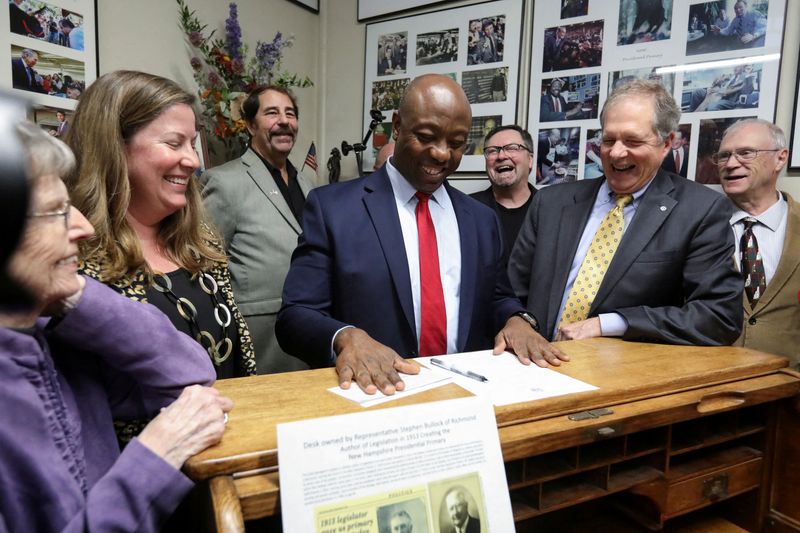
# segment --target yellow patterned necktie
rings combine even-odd
[[[632,202],[633,196],[629,194],[615,196],[615,205],[604,218],[595,234],[588,251],[584,259],[565,304],[560,323],[572,323],[584,320],[588,317],[589,310],[621,240],[624,230],[624,218],[623,211],[624,207]]]

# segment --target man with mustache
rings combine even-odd
[[[500,224],[492,210],[450,186],[445,179],[457,169],[466,148],[472,119],[470,105],[460,85],[447,75],[427,74],[411,81],[392,119],[394,154],[379,170],[363,178],[322,187],[310,192],[303,218],[303,230],[284,286],[283,303],[276,325],[276,334],[283,348],[317,366],[336,366],[341,388],[349,388],[353,381],[369,395],[379,390],[388,395],[405,387],[398,373],[416,374],[420,368],[404,358],[488,349],[513,351],[523,364],[556,365],[569,358],[535,332],[536,319],[527,314],[512,293],[502,259],[502,241]]]
[[[242,115],[251,137],[249,147],[241,157],[205,172],[201,178],[205,204],[225,242],[235,297],[251,333],[259,374],[305,369],[308,365],[282,351],[275,338],[274,325],[281,302],[281,294],[291,255],[301,231],[301,219],[306,197],[314,181],[302,175],[288,159],[296,140],[299,111],[294,95],[285,88],[274,86],[261,86],[250,92],[242,105]]]
[[[784,132],[777,126],[763,119],[746,119],[734,123],[724,132],[719,151],[711,157],[718,166],[722,188],[734,205],[734,212],[730,220],[735,235],[736,251],[734,258],[745,280],[744,315],[745,320],[743,332],[735,344],[790,357],[794,369],[800,364],[798,349],[800,342],[800,304],[798,292],[800,288],[800,205],[787,194],[777,189],[777,181],[788,161],[789,153]]]
[[[600,119],[603,133],[600,155],[605,176],[541,189],[535,196],[509,260],[509,276],[514,290],[540,322],[543,336],[567,340],[613,335],[627,340],[674,344],[721,345],[734,343],[742,328],[742,282],[731,261],[734,245],[729,223],[732,208],[723,195],[660,168],[678,126],[680,111],[669,92],[656,80],[636,80],[616,88],[606,101]]]

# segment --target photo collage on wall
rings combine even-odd
[[[495,126],[516,122],[523,0],[498,0],[470,6],[444,10],[367,25],[364,100],[364,130],[371,121],[370,110],[378,109],[386,118],[376,128],[364,157],[364,170],[371,170],[377,153],[384,144],[391,142],[391,116],[397,109],[404,90],[412,79],[422,74],[436,73],[450,76],[462,86],[471,104],[473,117],[467,147],[459,171],[482,171],[484,167],[482,152],[484,135]]]
[[[0,75],[0,84],[14,91],[31,103],[34,111],[32,119],[54,136],[63,137],[69,127],[72,114],[87,85],[95,79],[97,74],[96,53],[95,7],[93,0],[9,0],[8,9],[0,15],[0,40],[0,44],[9,54],[10,69],[3,69]]]
[[[536,139],[536,185],[541,186],[601,176],[600,148],[602,137],[598,115],[609,93],[617,86],[634,79],[659,80],[672,95],[682,110],[681,125],[662,167],[705,184],[719,184],[718,170],[710,158],[718,149],[724,129],[737,120],[749,117],[774,118],[786,0],[700,0],[560,0],[560,10],[554,10],[548,1],[534,4],[528,129]]]

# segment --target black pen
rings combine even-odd
[[[468,370],[462,370],[452,365],[450,365],[436,358],[429,359],[433,365],[438,367],[458,374],[482,382],[488,382],[489,380],[484,376]]]

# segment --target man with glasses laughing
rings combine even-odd
[[[742,282],[730,258],[735,246],[729,224],[731,206],[721,194],[660,168],[677,128],[680,111],[668,91],[657,81],[637,80],[616,88],[606,101],[600,117],[603,132],[600,153],[604,174],[601,178],[567,183],[542,189],[535,195],[510,257],[508,271],[513,288],[542,326],[542,333],[550,338],[579,339],[601,336],[616,336],[628,340],[676,344],[714,345],[731,344],[740,335],[742,320]]]
[[[487,134],[484,143],[483,154],[485,158],[486,172],[491,183],[490,188],[470,195],[494,210],[503,226],[504,248],[503,260],[506,264],[535,191],[528,181],[533,165],[533,142],[530,133],[516,125],[497,126]]]
[[[791,357],[793,366],[798,367],[800,337],[800,205],[787,194],[777,190],[777,180],[788,160],[786,137],[780,128],[763,119],[747,119],[736,122],[727,129],[720,144],[720,151],[711,157],[718,166],[721,186],[734,205],[734,212],[730,220],[735,235],[736,251],[734,259],[742,273],[745,283],[743,331],[736,344]]]

